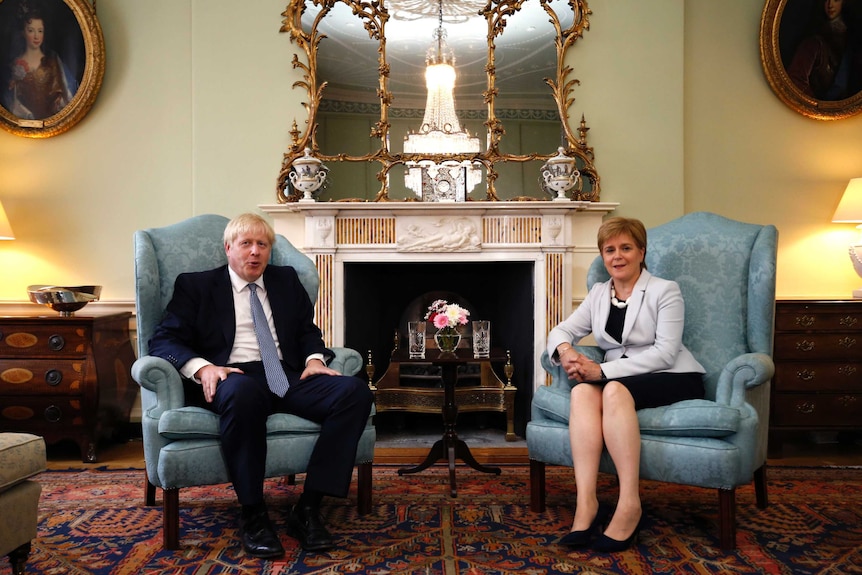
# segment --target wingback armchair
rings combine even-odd
[[[182,380],[179,373],[165,360],[147,355],[148,343],[173,293],[175,279],[179,273],[207,270],[227,264],[222,235],[229,219],[216,215],[200,215],[166,227],[136,231],[134,236],[138,359],[132,367],[132,376],[141,386],[143,443],[147,477],[147,505],[155,505],[155,487],[163,489],[164,514],[163,539],[166,549],[179,549],[179,490],[184,487],[225,483],[229,480],[220,446],[218,416],[203,408],[185,406]],[[290,414],[273,414],[267,419],[267,477],[287,476],[291,481],[295,475],[304,472],[321,428],[318,424]],[[271,264],[293,266],[312,301],[316,301],[320,278],[313,262],[281,236],[277,236],[271,253]],[[371,465],[376,434],[370,417],[357,450],[358,510],[362,515],[371,509]],[[329,365],[344,374],[355,375],[363,366],[361,355],[353,349],[333,348],[335,357]]]
[[[716,489],[719,497],[720,546],[728,550],[736,547],[735,489],[754,480],[757,506],[765,509],[767,502],[765,467],[768,425],[770,381],[774,371],[772,355],[777,235],[776,227],[743,223],[700,211],[648,230],[647,268],[659,277],[675,280],[680,285],[686,308],[683,342],[705,368],[705,399],[684,401],[667,406],[638,410],[641,433],[641,478]],[[526,436],[531,468],[531,507],[536,512],[545,510],[545,464],[572,466],[568,429],[570,391],[572,387],[564,370],[551,364],[546,352],[540,359],[552,382],[535,390]],[[588,286],[610,279],[599,256],[588,270]],[[578,346],[579,351],[600,362],[603,356],[597,347]],[[613,462],[605,450],[599,467],[603,472],[615,473]]]

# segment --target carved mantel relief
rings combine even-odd
[[[425,252],[453,252],[480,251],[482,242],[480,235],[481,218],[477,217],[447,216],[437,219],[417,218],[409,217],[401,218],[396,224],[396,232],[397,236],[396,249],[400,252],[414,251]]]

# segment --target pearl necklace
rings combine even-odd
[[[615,288],[612,283],[611,288],[611,304],[615,307],[619,309],[625,309],[628,305],[628,301],[620,301],[616,296]]]

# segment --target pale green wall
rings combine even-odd
[[[104,284],[103,301],[133,300],[132,232],[138,228],[164,225],[194,214],[212,212],[232,215],[275,201],[275,182],[294,116],[302,120],[301,93],[290,88],[299,75],[291,68],[292,49],[288,36],[278,33],[286,0],[147,0],[98,0],[98,15],[106,36],[107,66],[101,94],[87,117],[70,132],[46,140],[31,140],[0,131],[0,196],[19,239],[0,243],[0,301],[26,300],[26,286],[33,283]],[[779,289],[780,295],[846,295],[860,283],[847,261],[846,246],[855,232],[850,225],[835,226],[828,221],[846,182],[861,173],[862,117],[829,123],[810,120],[790,110],[771,93],[761,71],[757,42],[761,3],[750,0],[592,0],[592,26],[573,51],[574,76],[581,80],[571,114],[575,122],[585,113],[603,185],[602,200],[620,202],[619,214],[641,217],[651,227],[693,210],[709,210],[747,221],[776,224],[780,228]]]
[[[803,116],[783,104],[771,90],[763,74],[759,54],[759,25],[763,3],[750,0],[685,1],[685,167],[686,211],[707,210],[755,223],[774,223],[779,230],[778,293],[782,295],[849,296],[862,282],[851,267],[846,247],[859,235],[851,224],[832,224],[830,220],[848,180],[862,175],[862,115],[839,121],[816,121]]]

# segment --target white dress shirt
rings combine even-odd
[[[254,327],[250,302],[250,291],[248,287],[249,283],[238,276],[234,270],[228,267],[234,301],[236,327],[233,345],[228,361],[229,364],[261,361],[260,349]],[[279,359],[283,358],[272,315],[272,310],[268,298],[262,275],[254,282],[257,286],[257,294],[260,301],[276,346]],[[188,361],[180,370],[181,374],[185,377],[200,382],[193,376],[201,368],[212,363],[199,357]],[[312,354],[306,360],[306,364],[313,359],[319,359],[325,362],[323,354]]]

